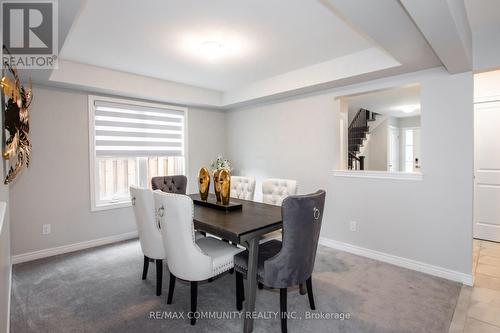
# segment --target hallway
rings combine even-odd
[[[474,287],[463,286],[461,292],[450,329],[449,333],[500,333],[500,243],[479,240],[475,239],[473,245],[473,263]]]

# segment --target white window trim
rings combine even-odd
[[[92,212],[113,209],[118,209],[132,206],[130,200],[113,202],[96,205],[96,190],[95,185],[97,181],[95,151],[94,119],[95,111],[95,100],[125,104],[131,104],[140,106],[182,111],[184,114],[184,170],[186,174],[189,174],[189,163],[188,158],[189,154],[188,131],[188,107],[183,107],[157,103],[139,101],[131,99],[110,97],[95,95],[88,95],[88,106],[89,144],[89,165],[90,175],[89,179],[90,191],[90,208]]]
[[[419,181],[423,180],[423,173],[392,172],[388,171],[380,171],[358,170],[334,170],[332,174],[336,177],[343,177],[362,178],[381,179],[402,180],[406,180]]]

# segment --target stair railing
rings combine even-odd
[[[370,111],[365,109],[360,109],[355,116],[351,122],[348,128],[348,141],[350,142],[354,138],[355,128],[368,128],[368,121],[372,115]],[[357,156],[357,152],[349,149],[348,156],[348,168],[356,170],[364,170],[364,160],[365,156]],[[357,131],[356,134],[360,134]]]
[[[351,122],[351,123],[348,128],[350,130],[354,128],[363,127],[369,126],[368,125],[368,120],[370,116],[370,111],[365,109],[360,109],[355,116]]]

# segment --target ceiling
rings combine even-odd
[[[473,70],[477,73],[500,68],[500,21],[499,17],[500,9],[500,0],[465,0],[465,6],[469,23],[473,38]]]
[[[497,67],[500,53],[500,24],[496,16],[500,9],[500,0],[419,1],[407,0],[260,0],[246,1],[224,0],[201,1],[197,0],[65,0],[60,2],[60,42],[65,41],[60,52],[58,68],[52,71],[29,71],[36,83],[177,104],[228,109],[319,90],[335,88],[386,77],[443,66],[450,74]],[[222,57],[207,58],[201,44],[214,41],[221,44]]]
[[[467,14],[469,21],[470,26],[473,33],[479,33],[483,31],[490,30],[500,30],[500,1],[496,0],[465,0],[465,5],[467,10]]]
[[[350,115],[362,108],[378,113],[398,118],[415,116],[420,114],[420,85],[412,85],[410,86],[377,91],[369,93],[345,97],[344,98],[348,105]],[[408,113],[402,111],[405,107],[412,106],[410,109],[415,109],[415,111]]]
[[[254,0],[250,1],[214,0],[209,2],[196,0],[151,0],[147,1],[117,0],[88,0],[74,24],[60,53],[61,59],[108,68],[121,71],[222,91],[236,88],[257,81],[368,49],[374,46],[319,1],[289,0]],[[220,41],[229,52],[224,59],[208,59],[201,57],[195,44],[213,40]]]

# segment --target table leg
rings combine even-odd
[[[248,249],[249,253],[248,262],[248,266],[245,295],[245,302],[244,333],[248,333],[252,332],[253,328],[253,319],[251,316],[255,309],[256,290],[257,280],[257,268],[259,245],[259,237],[255,237],[249,240],[249,244]]]

